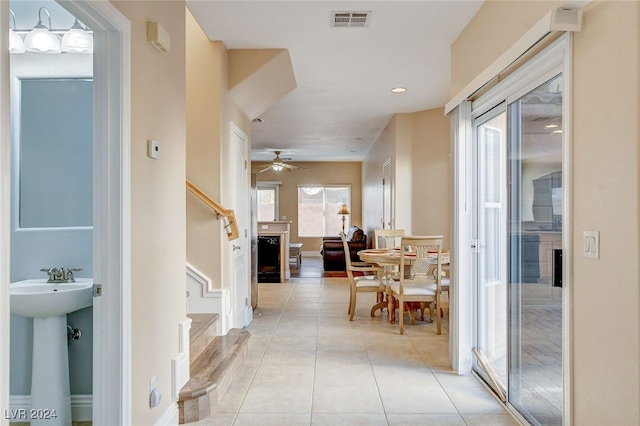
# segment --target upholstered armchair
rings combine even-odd
[[[340,236],[324,236],[320,250],[323,258],[324,271],[346,271],[345,253],[342,241]],[[346,238],[350,252],[352,262],[359,262],[358,251],[363,250],[367,248],[367,237],[363,230],[356,226],[352,226],[346,234]]]

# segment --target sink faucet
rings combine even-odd
[[[51,267],[47,269],[45,268],[41,269],[42,272],[46,272],[49,278],[47,282],[50,283],[67,283],[76,282],[73,276],[73,272],[79,271],[83,270],[79,268],[74,268],[68,267],[66,271],[64,267],[59,268]]]

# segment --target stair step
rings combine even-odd
[[[217,334],[216,322],[219,318],[219,314],[211,313],[206,314],[189,314],[187,315],[192,321],[190,332],[190,354],[191,360],[196,360],[209,344],[216,338]]]
[[[211,416],[218,407],[224,396],[230,387],[241,366],[247,357],[250,334],[247,330],[231,329],[227,335],[216,337],[214,341],[206,347],[198,358],[192,358],[190,369],[190,379],[180,392],[178,404],[179,410],[179,419],[181,424],[199,421]]]

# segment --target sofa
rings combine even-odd
[[[325,236],[322,241],[322,245],[320,250],[323,260],[324,271],[346,271],[346,267],[344,255],[344,250],[341,238],[338,236]],[[345,235],[348,243],[351,257],[351,261],[356,262],[360,261],[357,252],[367,248],[367,237],[363,230],[356,226],[352,226]]]

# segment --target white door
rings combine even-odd
[[[383,173],[382,187],[383,197],[383,206],[382,229],[393,229],[392,208],[392,185],[391,164],[391,160],[384,162],[382,174]]]
[[[230,145],[232,149],[231,156],[232,156],[231,207],[235,213],[240,237],[232,241],[231,280],[230,291],[232,307],[234,328],[241,328],[249,324],[252,318],[252,310],[250,304],[250,269],[249,256],[250,252],[249,229],[249,221],[250,191],[248,171],[247,136],[232,122],[231,129],[231,141]]]

